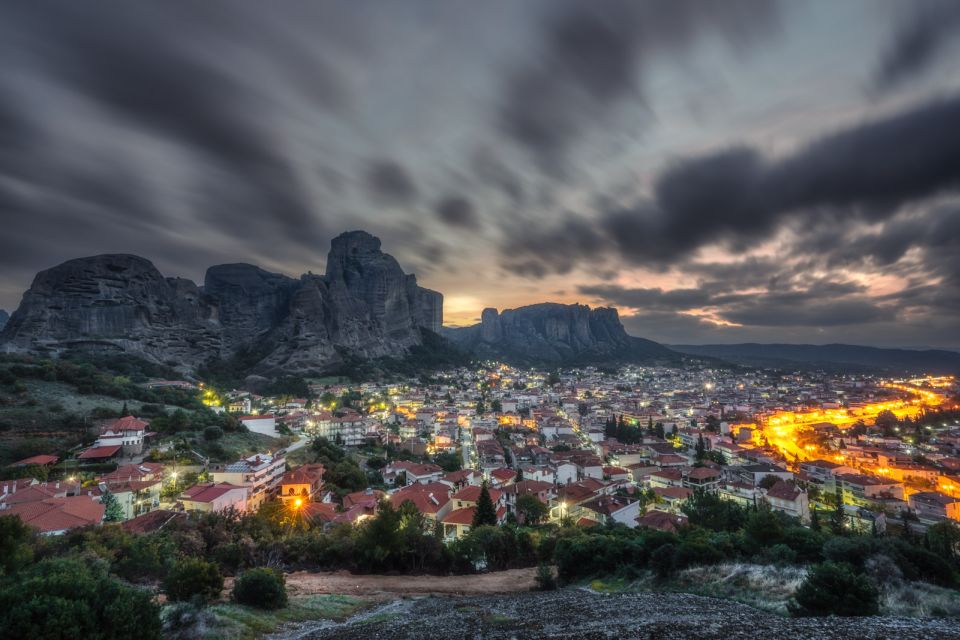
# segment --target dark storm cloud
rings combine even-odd
[[[601,212],[598,223],[567,217],[552,229],[508,240],[504,250],[508,266],[512,266],[509,256],[527,252],[546,269],[560,270],[557,264],[568,265],[577,258],[593,258],[613,245],[619,249],[619,255],[638,264],[676,263],[700,247],[725,242],[739,251],[765,239],[784,224],[836,218],[881,221],[894,215],[901,204],[960,187],[960,95],[936,100],[895,115],[823,137],[780,159],[769,159],[753,148],[741,147],[681,161],[661,174],[654,184],[654,198],[631,207]],[[575,227],[589,228],[589,242],[570,232]]]
[[[462,196],[449,196],[442,199],[436,206],[436,212],[438,217],[441,221],[449,226],[475,230],[480,228],[480,221],[476,212],[470,200]]]
[[[893,41],[885,52],[875,75],[874,84],[875,88],[882,91],[892,88],[921,73],[943,54],[951,39],[960,36],[960,4],[954,0],[916,0],[904,4],[910,14],[896,25]]]
[[[863,286],[855,283],[826,279],[810,278],[794,275],[792,280],[780,286],[773,282],[763,290],[746,293],[716,293],[710,283],[705,283],[699,287],[668,290],[657,288],[632,288],[615,285],[591,285],[578,287],[579,292],[613,305],[636,309],[640,316],[672,314],[680,318],[685,312],[709,310],[717,320],[738,324],[765,327],[779,326],[792,327],[823,327],[880,322],[895,319],[895,308],[891,305],[885,306],[866,296]]]
[[[531,63],[508,75],[498,119],[500,131],[530,154],[542,169],[553,175],[565,171],[567,149],[592,127],[603,126],[617,105],[629,98],[642,99],[641,71],[648,58],[664,52],[686,50],[705,32],[718,32],[740,45],[757,33],[767,31],[775,22],[777,3],[765,0],[729,0],[723,3],[707,3],[694,0],[673,0],[669,2],[636,2],[629,0],[609,0],[604,2],[558,2],[549,4],[542,26],[540,49]]]
[[[376,203],[386,205],[410,205],[417,199],[418,189],[413,179],[401,165],[393,160],[383,159],[377,159],[368,164],[366,172],[366,183],[370,193]]]

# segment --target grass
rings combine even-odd
[[[213,640],[252,640],[276,631],[285,624],[318,620],[344,621],[368,605],[367,601],[343,595],[292,596],[287,607],[274,611],[258,609],[232,603],[222,603],[211,606],[208,610],[212,617],[203,633],[203,637]]]

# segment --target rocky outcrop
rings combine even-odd
[[[6,310],[0,309],[0,331],[5,326],[9,318],[9,314]]]
[[[482,311],[481,324],[466,328],[447,330],[443,333],[460,346],[469,350],[479,357],[498,359],[519,364],[574,364],[630,362],[657,359],[672,360],[678,358],[677,354],[657,343],[628,335],[620,322],[616,309],[549,303],[543,303],[499,312],[491,307]]]
[[[216,319],[216,308],[195,284],[187,280],[163,277],[150,261],[132,255],[111,254],[73,260],[39,273],[0,335],[5,350],[48,353],[77,348],[131,352],[156,362],[197,363],[220,351],[221,331]]]
[[[380,240],[363,231],[352,231],[332,240],[325,276],[308,274],[295,279],[247,264],[216,265],[207,270],[202,290],[189,280],[163,277],[147,259],[127,255],[106,255],[73,260],[38,274],[0,337],[4,351],[55,353],[74,348],[95,348],[129,352],[148,359],[191,369],[211,359],[228,358],[242,350],[258,354],[252,371],[271,374],[329,370],[346,359],[401,356],[423,342],[422,328],[438,332],[442,323],[442,295],[417,285],[415,277],[404,273],[395,259],[380,250]]]

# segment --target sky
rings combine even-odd
[[[670,0],[523,0],[206,1],[202,3],[40,0],[0,5],[0,307],[13,311],[36,272],[78,256],[129,252],[149,258],[165,274],[201,281],[208,265],[245,261],[281,273],[323,272],[331,238],[353,228],[372,232],[421,284],[443,292],[447,324],[473,324],[484,307],[508,308],[544,301],[616,306],[629,333],[668,343],[793,342],[960,348],[960,1],[876,0]]]

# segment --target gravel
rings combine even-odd
[[[604,594],[578,589],[565,589],[560,591],[465,597],[435,596],[399,601],[375,615],[362,615],[343,623],[314,630],[300,629],[295,636],[283,634],[274,637],[350,640],[355,639],[424,640],[437,638],[498,640],[553,639],[640,639],[663,640],[694,638],[701,640],[779,639],[844,640],[861,639],[882,640],[960,639],[960,621],[947,619],[889,618],[822,618],[790,619],[763,612],[738,603],[688,594],[657,593]]]

